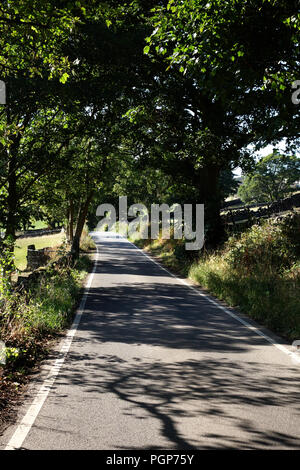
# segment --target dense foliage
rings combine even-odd
[[[156,197],[204,203],[206,208],[207,236],[213,245],[217,245],[224,235],[219,214],[222,200],[228,193],[223,184],[237,164],[249,169],[252,164],[249,146],[259,147],[286,138],[291,147],[296,143],[299,109],[291,101],[291,84],[297,77],[298,66],[297,49],[298,18],[296,2],[268,1],[207,2],[176,0],[168,2],[136,0],[126,3],[117,1],[37,2],[14,0],[2,3],[0,14],[1,49],[0,64],[0,77],[7,85],[7,104],[0,107],[0,224],[8,239],[13,242],[17,230],[29,224],[33,217],[52,223],[58,220],[68,225],[68,233],[74,252],[78,253],[78,241],[87,215],[101,199],[103,194],[118,194],[115,182],[132,196],[139,192],[139,175],[144,172],[149,188],[143,202],[154,201]],[[152,194],[159,173],[164,189]],[[120,170],[126,182],[117,180]]]

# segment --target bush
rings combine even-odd
[[[230,238],[222,251],[205,257],[198,263],[192,266],[189,273],[191,277],[219,298],[224,300],[232,306],[237,306],[244,312],[256,320],[291,340],[300,338],[300,306],[299,302],[300,284],[300,265],[298,251],[298,239],[295,235],[299,221],[299,215],[276,220],[268,221],[260,226],[255,225],[241,235]]]
[[[288,235],[285,221],[280,222],[274,221],[268,221],[260,225],[255,225],[243,233],[239,236],[231,237],[225,246],[225,250],[224,257],[231,267],[237,274],[246,275],[256,275],[266,277],[276,275],[293,264],[297,259],[297,248],[291,237]]]

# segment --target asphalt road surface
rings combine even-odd
[[[47,396],[35,409],[31,424],[21,428],[20,423],[25,413],[29,415],[27,402],[21,410],[18,423],[8,429],[0,439],[1,447],[32,449],[233,449],[300,449],[300,409],[299,366],[287,355],[258,334],[255,327],[250,328],[202,296],[162,269],[125,239],[97,237],[98,254],[94,274],[77,331],[52,384],[46,383]],[[34,388],[29,398],[29,403],[36,397]]]

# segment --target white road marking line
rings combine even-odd
[[[183,284],[191,289],[195,292],[200,296],[205,298],[209,302],[226,313],[228,315],[244,325],[271,344],[279,350],[289,356],[294,361],[298,364],[300,364],[300,357],[282,345],[277,343],[270,337],[264,333],[256,327],[252,325],[242,318],[227,309],[194,287],[184,280],[179,278],[172,273],[152,258],[142,250],[128,240],[127,240],[130,244],[134,246],[136,250],[140,252],[147,258],[171,276]]]
[[[82,299],[71,327],[68,331],[65,338],[63,339],[59,353],[59,358],[55,360],[47,376],[21,422],[17,427],[13,435],[4,450],[13,450],[20,449],[36,419],[50,391],[61,368],[64,362],[71,345],[73,339],[75,335],[83,313],[84,311],[88,293],[92,283],[95,272],[98,259],[98,248],[96,245],[96,257],[92,273],[89,276]]]

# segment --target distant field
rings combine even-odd
[[[17,239],[15,249],[14,251],[15,255],[15,264],[18,269],[22,270],[26,270],[26,266],[27,246],[34,244],[36,249],[39,249],[49,247],[53,247],[61,244],[66,236],[62,233],[58,233],[58,234],[42,236],[40,237],[34,237],[19,239]]]
[[[33,225],[32,229],[36,229],[34,230],[46,228],[48,227],[48,224],[46,222],[42,221],[35,221],[33,224]]]

